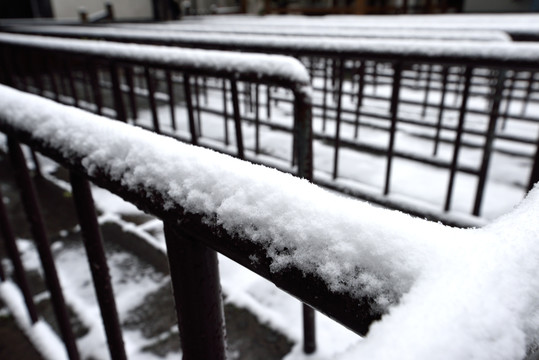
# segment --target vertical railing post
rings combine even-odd
[[[183,231],[181,222],[173,225],[165,222],[164,227],[170,271],[183,356],[183,360],[194,360],[198,359],[215,360],[224,360],[226,356],[225,327],[217,256],[216,252],[197,241]]]
[[[5,282],[7,280],[5,271],[4,271],[2,263],[0,261],[0,282]]]
[[[187,73],[183,73],[183,80],[184,96],[187,106],[189,130],[191,135],[191,144],[198,145],[198,139],[194,116],[194,112],[191,93],[190,77]]]
[[[30,64],[32,75],[34,82],[35,85],[37,89],[37,93],[41,96],[43,96],[44,92],[44,86],[42,76],[43,76],[42,65],[38,62],[34,60]],[[30,52],[30,56],[34,59],[39,58],[36,56],[37,52],[35,51]]]
[[[128,87],[129,102],[133,121],[135,123],[138,117],[137,103],[135,91],[135,86],[133,78],[133,71],[132,66],[128,65],[124,67],[124,74],[126,83]]]
[[[450,174],[445,203],[444,210],[449,211],[451,205],[451,201],[453,192],[454,183],[458,162],[458,158],[460,150],[466,112],[468,98],[471,80],[472,72],[472,67],[466,66],[464,73],[464,87],[462,93],[462,100],[459,112],[459,118],[458,125],[456,131],[456,136],[454,144],[454,148],[452,161],[450,169]]]
[[[116,113],[116,118],[120,121],[127,122],[127,116],[124,104],[123,95],[121,87],[121,83],[120,79],[118,66],[115,61],[110,61],[109,65],[111,81],[112,82],[113,100],[114,106]]]
[[[394,64],[394,68],[392,92],[390,111],[391,120],[390,129],[390,134],[387,155],[387,162],[386,167],[384,191],[383,195],[388,195],[390,190],[391,173],[394,149],[398,118],[398,109],[400,93],[401,82],[402,72],[402,68],[403,64],[399,62]]]
[[[0,69],[0,73],[2,74],[2,78],[6,85],[16,88],[15,77],[15,73],[13,67],[12,61],[13,57],[13,50],[7,46],[2,46],[1,51],[2,55],[1,59],[2,61]]]
[[[294,92],[294,119],[296,134],[293,135],[296,140],[298,175],[300,177],[312,181],[313,177],[313,152],[312,143],[313,139],[312,124],[312,99],[300,90]],[[315,311],[309,306],[303,303],[303,325],[304,337],[303,348],[304,352],[308,354],[313,353],[316,349],[316,342]]]
[[[510,108],[513,98],[513,94],[516,82],[517,76],[517,71],[513,70],[511,76],[509,80],[509,85],[507,88],[507,93],[504,113],[502,123],[502,129],[506,129],[506,124],[510,115],[509,112],[510,112]]]
[[[60,92],[58,84],[56,81],[56,71],[54,62],[51,54],[49,53],[50,54],[45,54],[45,57],[46,69],[48,72],[51,89],[54,95],[54,100],[58,102],[60,102]]]
[[[88,58],[87,63],[89,71],[90,83],[94,100],[96,107],[96,112],[98,115],[102,115],[103,107],[103,99],[102,94],[100,89],[99,76],[99,71],[98,66],[95,60],[89,59]]]
[[[172,128],[175,132],[177,130],[176,121],[175,111],[175,107],[174,90],[172,74],[171,70],[165,70],[166,84],[167,84],[168,100],[170,109],[171,123]]]
[[[8,145],[10,158],[15,172],[17,184],[20,190],[22,202],[31,227],[31,231],[34,238],[43,269],[46,283],[50,292],[52,305],[54,310],[62,338],[66,347],[69,359],[76,360],[80,358],[70,323],[67,309],[48,240],[37,200],[36,192],[29,174],[24,155],[20,146],[14,139],[8,136]]]
[[[74,80],[74,78],[72,66],[73,60],[64,59],[64,70],[66,73],[69,85],[71,95],[73,99],[73,103],[76,107],[80,107],[79,97],[77,93],[76,86]]]
[[[532,189],[535,183],[539,182],[539,140],[536,144],[536,152],[533,161],[533,165],[531,170],[530,179],[529,177],[528,191]]]
[[[158,116],[156,103],[155,96],[155,90],[153,80],[148,66],[144,66],[144,72],[148,94],[148,98],[151,110],[153,126],[155,132],[160,134],[160,128]]]
[[[429,105],[429,98],[431,83],[431,79],[434,65],[430,64],[427,64],[428,68],[426,77],[426,81],[424,97],[422,108],[421,117],[425,117],[427,109]]]
[[[433,156],[436,156],[438,152],[440,137],[441,130],[443,121],[443,117],[444,111],[447,88],[448,73],[449,67],[444,65],[442,69],[442,86],[441,95],[438,112],[438,117],[436,125],[436,129],[434,141]]]
[[[258,155],[260,151],[260,129],[259,108],[259,85],[257,82],[255,85],[255,101],[254,105],[255,117],[255,153]]]
[[[534,71],[530,71],[528,75],[526,91],[525,92],[524,99],[522,102],[521,117],[524,117],[526,113],[527,108],[530,98],[531,94],[533,91],[533,87],[534,83],[535,73]]]
[[[23,295],[28,312],[32,323],[37,322],[38,318],[37,310],[31,294],[26,275],[16,243],[14,234],[8,218],[6,209],[3,200],[3,195],[0,188],[0,229],[5,245],[6,251],[12,263],[15,280]]]
[[[344,78],[344,59],[340,59],[339,67],[337,71],[339,72],[338,77],[337,99],[336,118],[335,139],[335,143],[333,165],[333,173],[332,175],[333,179],[336,179],[338,175],[339,155],[340,145],[340,137],[341,121],[342,113],[341,115],[342,103],[342,93]]]
[[[244,149],[243,140],[241,119],[239,101],[237,83],[235,79],[231,79],[230,82],[231,86],[231,90],[233,109],[233,117],[234,121],[236,138],[237,152],[237,157],[240,159],[244,159]]]
[[[485,143],[483,147],[483,154],[477,187],[473,211],[473,215],[478,216],[480,215],[482,199],[483,199],[484,191],[491,155],[493,151],[493,143],[495,135],[497,122],[499,115],[502,96],[504,87],[505,77],[505,70],[501,69],[498,72],[498,77],[493,98],[488,127],[487,132],[485,135]]]
[[[267,120],[270,121],[271,119],[271,87],[272,86],[268,85],[266,87],[266,101],[267,99],[266,106],[266,112]]]
[[[358,86],[357,101],[355,114],[354,133],[354,139],[357,139],[359,135],[360,120],[361,108],[363,104],[363,97],[365,82],[365,61],[360,61],[358,71],[358,75],[359,77],[358,82],[359,82]]]
[[[228,146],[229,144],[229,139],[228,118],[228,104],[227,106],[228,99],[227,94],[226,79],[222,78],[222,92],[223,110],[224,132],[224,137],[225,145]]]
[[[324,69],[323,74],[323,90],[322,111],[322,131],[324,134],[326,130],[327,114],[327,104],[328,82],[328,71],[329,63],[328,58],[325,58],[324,61],[323,65]]]
[[[195,76],[193,77],[194,89],[194,101],[195,99],[194,108],[196,109],[196,113],[197,133],[200,138],[202,135],[202,125],[201,114],[200,95],[199,77]]]
[[[81,230],[83,241],[85,247],[95,289],[107,338],[111,359],[117,359],[122,360],[127,359],[113,291],[111,283],[109,269],[107,264],[101,232],[97,221],[95,208],[89,184],[82,176],[72,171],[70,174],[70,178],[75,206],[77,213]]]

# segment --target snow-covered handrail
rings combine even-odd
[[[515,68],[528,67],[535,68],[539,57],[539,45],[531,43],[495,42],[481,42],[480,47],[476,41],[448,41],[438,42],[421,40],[361,39],[342,39],[331,37],[308,37],[267,35],[262,36],[238,34],[200,33],[191,32],[159,31],[113,28],[51,27],[40,27],[30,31],[42,32],[47,35],[98,38],[125,42],[134,42],[225,50],[240,50],[244,51],[309,56],[367,57],[375,59],[416,62],[434,61],[443,63],[466,64],[473,61],[476,65],[506,66]],[[8,35],[0,37],[1,41],[12,36]]]
[[[185,70],[202,73],[228,75],[239,80],[246,79],[253,81],[265,81],[278,83],[296,90],[300,91],[309,86],[309,76],[304,66],[298,61],[290,57],[275,55],[253,54],[243,54],[231,52],[173,48],[148,45],[115,43],[104,41],[69,39],[61,39],[49,37],[0,33],[0,44],[25,47],[74,54],[88,57],[88,56],[147,64],[157,66],[168,66],[180,71]]]
[[[335,27],[351,29],[371,29],[404,30],[416,30],[453,31],[457,29],[461,31],[487,31],[491,30],[508,32],[512,35],[539,35],[539,16],[533,13],[493,14],[468,14],[411,14],[391,16],[381,15],[358,16],[354,15],[345,15],[313,17],[288,15],[289,16],[250,16],[246,15],[226,16],[200,16],[182,19],[182,23],[201,25],[217,25],[232,26],[238,24],[246,26],[258,26],[262,25],[269,26],[294,27],[322,26],[328,28]]]
[[[153,24],[115,24],[108,28],[104,27],[95,28],[72,26],[34,26],[16,25],[9,28],[16,32],[27,33],[35,33],[40,32],[44,35],[51,34],[61,34],[63,30],[67,33],[87,32],[91,29],[96,31],[96,33],[111,34],[110,29],[121,29],[120,34],[129,29],[138,35],[142,31],[159,31],[164,32],[167,37],[171,36],[170,33],[208,33],[212,35],[220,34],[257,35],[267,36],[271,35],[282,36],[331,37],[361,39],[363,38],[386,39],[445,40],[472,41],[497,41],[506,42],[512,40],[507,34],[501,31],[470,31],[448,30],[438,31],[434,30],[410,29],[397,30],[380,28],[372,29],[358,28],[360,29],[332,27],[323,29],[319,26],[312,26],[292,27],[288,26],[284,27],[267,25],[252,25],[232,24],[228,25],[212,24],[189,24],[181,23]]]
[[[0,91],[0,130],[79,172],[144,209],[164,219],[167,224],[187,229],[189,235],[258,273],[361,334],[365,334],[373,320],[382,318],[370,328],[368,337],[339,358],[403,359],[431,359],[434,353],[440,359],[516,359],[525,357],[526,349],[538,341],[539,326],[535,315],[539,307],[538,246],[539,189],[534,189],[518,208],[485,228],[464,230],[447,227],[331,194],[305,181],[271,169],[246,163],[211,151],[191,146],[136,128],[1,86]]]

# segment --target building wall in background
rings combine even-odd
[[[78,18],[79,9],[82,7],[90,14],[103,10],[105,1],[103,0],[51,0],[52,9],[55,18],[60,19],[73,19]],[[116,19],[139,19],[143,18],[147,19],[152,18],[152,0],[112,0],[108,1],[113,5],[114,13]]]
[[[532,10],[532,0],[465,0],[464,5],[464,12],[524,12]]]

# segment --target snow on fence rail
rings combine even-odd
[[[539,37],[539,17],[535,14],[528,13],[512,14],[469,14],[421,14],[390,16],[383,15],[379,16],[373,15],[365,16],[345,15],[316,17],[300,16],[228,16],[200,16],[182,19],[182,22],[196,25],[231,26],[238,24],[245,26],[250,26],[302,27],[320,26],[330,28],[335,27],[353,30],[365,29],[369,30],[380,29],[396,31],[400,30],[465,31],[503,31],[508,33],[515,39],[531,40],[536,41]]]
[[[44,35],[53,35],[57,34],[64,35],[70,34],[80,36],[90,32],[92,36],[99,34],[112,37],[118,30],[120,35],[137,36],[147,37],[147,31],[151,32],[149,36],[156,36],[155,31],[159,31],[164,38],[181,38],[189,33],[204,33],[210,36],[232,34],[243,35],[239,40],[248,38],[244,35],[285,36],[295,36],[297,41],[304,37],[340,38],[367,39],[371,38],[378,39],[396,39],[474,41],[508,41],[512,40],[507,34],[501,31],[462,31],[409,30],[365,29],[356,30],[347,28],[343,29],[336,27],[325,28],[321,30],[319,26],[299,27],[285,27],[257,25],[205,25],[187,24],[181,22],[177,23],[157,24],[114,24],[108,27],[56,26],[52,25],[40,26],[24,24],[0,24],[1,30],[23,33],[40,33]]]
[[[194,49],[179,49],[149,46],[142,44],[123,44],[89,40],[84,41],[69,39],[0,33],[0,43],[8,45],[17,46],[85,56],[96,56],[102,58],[164,66],[172,66],[178,70],[188,69],[193,72],[199,71],[226,74],[234,74],[239,79],[251,78],[284,84],[294,87],[298,85],[309,86],[309,76],[305,68],[297,61],[288,57],[273,55],[245,54],[217,51],[202,51]]]
[[[229,52],[171,48],[145,45],[114,43],[99,41],[86,41],[18,35],[14,36],[0,34],[0,42],[5,52],[2,75],[4,83],[47,95],[50,90],[57,101],[63,101],[90,109],[99,114],[113,108],[111,116],[122,121],[128,121],[127,106],[135,123],[140,112],[145,111],[151,119],[151,123],[138,123],[159,133],[164,132],[195,144],[199,143],[204,126],[200,117],[201,100],[199,96],[203,86],[207,102],[207,83],[200,84],[200,77],[214,79],[212,86],[222,92],[222,99],[218,99],[224,107],[224,116],[212,119],[210,132],[216,133],[216,120],[224,125],[224,137],[225,149],[221,146],[219,150],[256,161],[245,149],[241,121],[246,120],[240,116],[239,83],[259,84],[289,92],[293,96],[292,106],[283,116],[289,120],[292,126],[273,125],[284,132],[293,133],[297,124],[304,124],[311,116],[311,89],[307,71],[298,61],[290,57],[258,54],[242,54]],[[179,97],[183,100],[188,114],[187,121],[178,122],[175,106]],[[303,173],[303,169],[296,169],[297,152],[311,147],[297,144],[293,138],[292,152],[293,172]],[[165,125],[159,118],[163,116],[159,106],[164,101],[170,108],[170,124]],[[259,118],[249,119],[256,127],[255,144],[259,142]],[[45,56],[45,60],[38,64],[31,61],[34,55]],[[203,146],[215,148],[215,142],[205,142]],[[136,98],[142,95],[147,103],[142,105]],[[233,132],[229,128],[229,122],[234,122]],[[108,94],[101,87],[105,81]],[[127,92],[129,104],[123,99]],[[231,145],[236,147],[235,152],[230,149]],[[43,79],[46,74],[50,79]],[[14,61],[21,58],[22,62]],[[163,81],[167,84],[160,86]]]
[[[180,332],[183,340],[189,339],[190,326],[207,325],[211,330],[222,329],[222,320],[189,322],[188,311],[199,311],[176,291],[189,280],[174,272],[182,261],[182,254],[188,257],[198,254],[212,264],[212,249],[228,256],[361,334],[369,335],[336,359],[431,359],[434,353],[439,359],[520,359],[536,347],[539,337],[539,324],[535,316],[539,309],[538,246],[539,189],[534,189],[515,210],[482,229],[458,229],[444,226],[334,195],[298,178],[168,138],[2,86],[0,90],[0,130],[8,135],[10,150],[17,154],[18,140],[67,166],[72,172],[76,200],[84,176],[164,220],[175,294],[179,307]],[[220,294],[210,300],[211,290],[194,302],[219,307]],[[198,342],[198,358],[209,358],[209,345]],[[191,343],[181,341],[185,352]],[[86,232],[88,219],[80,225]],[[208,265],[208,276],[215,277]],[[182,296],[190,296],[190,291],[183,291]]]
[[[163,44],[288,54],[296,55],[309,68],[313,90],[313,125],[316,151],[314,181],[327,187],[392,208],[462,226],[484,223],[509,210],[539,178],[538,143],[539,122],[536,113],[538,108],[536,71],[539,63],[539,46],[532,44],[501,44],[483,43],[479,46],[452,42],[437,44],[430,42],[416,42],[409,44],[381,41],[320,40],[304,38],[297,45],[291,38],[245,37],[217,35],[213,39],[205,34],[172,34],[169,39],[163,34],[132,32],[115,29],[80,28],[75,31],[66,28],[64,35],[114,39],[128,42],[135,41]],[[282,129],[283,122],[276,115],[278,109],[292,102],[285,94],[272,92],[269,87],[244,85],[241,118],[274,129]],[[197,117],[220,114],[227,118],[226,100],[221,102],[224,111],[211,106],[201,106],[197,80],[194,85]],[[289,150],[275,150],[273,145],[262,147],[257,134],[253,147],[255,154],[269,155],[274,165],[285,168],[274,161],[275,153],[282,153]],[[26,88],[24,67],[37,67],[23,61],[11,65],[24,75],[17,82],[21,88]],[[133,88],[129,74],[120,88],[126,91]],[[51,67],[40,71],[56,72],[61,81],[62,72]],[[215,92],[218,87],[202,83],[202,88]],[[169,86],[167,76],[161,76],[162,87]],[[426,171],[434,178],[425,185]]]
[[[98,113],[105,111],[105,102],[112,101],[114,109],[113,117],[127,122],[127,114],[123,96],[125,89],[119,77],[119,70],[138,71],[143,75],[147,85],[145,91],[152,122],[144,125],[159,133],[164,127],[158,118],[157,99],[161,95],[154,79],[159,76],[167,78],[167,103],[172,105],[172,122],[169,126],[181,133],[183,140],[198,145],[203,129],[201,119],[196,117],[196,109],[190,96],[191,88],[197,89],[199,76],[211,77],[223,87],[226,98],[223,102],[232,102],[232,109],[228,110],[228,118],[216,118],[211,125],[215,128],[218,121],[220,128],[224,122],[226,138],[231,146],[222,150],[243,159],[249,157],[249,152],[244,149],[244,139],[239,111],[238,83],[243,80],[253,84],[263,83],[293,94],[293,106],[286,114],[290,119],[291,127],[281,126],[280,130],[289,136],[281,137],[280,141],[288,142],[291,149],[292,172],[306,178],[312,178],[312,154],[311,141],[306,141],[311,131],[310,87],[306,70],[297,60],[287,57],[256,54],[243,54],[185,49],[174,49],[151,46],[117,44],[95,41],[65,41],[58,38],[13,37],[4,44],[4,51],[12,59],[4,58],[1,74],[3,81],[9,84],[17,84],[20,69],[27,75],[36,70],[39,75],[33,78],[35,90],[46,92],[40,77],[45,69],[52,70],[52,78],[55,71],[62,71],[69,81],[70,93],[69,103],[91,108]],[[184,98],[187,104],[188,120],[176,125],[173,106],[178,85],[173,82],[180,77]],[[314,313],[307,306],[304,310],[305,318],[305,352],[311,352],[315,349],[314,332]],[[90,79],[92,104],[86,103],[84,97],[78,97],[75,82],[75,72],[79,72]],[[40,55],[37,69],[31,66],[23,69],[10,61],[21,56],[30,61],[37,51]],[[109,99],[98,89],[103,67],[107,72],[112,94]],[[128,90],[131,110],[137,111],[133,82]],[[66,85],[51,78],[50,87],[56,90]],[[232,131],[228,128],[231,122],[234,126]],[[258,132],[259,125],[254,119],[255,124]],[[62,100],[55,91],[57,100]],[[211,143],[202,144],[211,148]]]

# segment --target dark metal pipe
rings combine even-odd
[[[499,115],[504,86],[505,76],[505,70],[498,70],[498,78],[493,99],[489,121],[488,129],[486,134],[485,143],[483,149],[483,156],[479,173],[478,186],[477,184],[475,203],[474,201],[473,215],[478,216],[480,215],[482,201],[484,193],[484,189],[486,182],[488,169],[490,162],[490,158],[493,151],[493,143],[495,136],[497,122]]]
[[[0,188],[0,231],[1,231],[7,253],[12,263],[15,280],[19,287],[24,298],[25,302],[32,324],[36,323],[38,319],[38,315],[28,283],[25,272],[16,243],[15,237],[11,226],[3,200],[3,195]]]
[[[391,120],[390,135],[388,147],[384,191],[383,195],[388,195],[390,190],[390,185],[392,165],[394,150],[395,137],[396,137],[398,109],[400,93],[401,82],[402,68],[402,63],[398,62],[393,65],[394,70],[392,92],[390,112],[391,116]]]
[[[127,359],[123,339],[111,282],[109,269],[107,264],[101,232],[97,220],[96,213],[91,191],[90,186],[87,180],[77,173],[72,171],[70,177],[74,201],[80,225],[83,242],[85,247],[95,289],[107,338],[109,350],[112,359],[124,360]]]
[[[458,126],[456,132],[456,138],[454,144],[454,148],[452,161],[450,169],[450,173],[449,182],[447,189],[446,199],[444,207],[445,212],[450,210],[450,209],[455,177],[457,170],[458,162],[458,158],[460,150],[465,119],[468,96],[472,74],[473,69],[470,67],[466,67],[464,74],[464,86],[462,94],[462,100],[460,109],[459,116]]]
[[[123,122],[127,122],[127,116],[124,104],[123,97],[123,92],[122,94],[120,79],[118,67],[115,61],[110,61],[109,66],[110,75],[112,84],[114,107],[116,112],[116,116],[118,120]]]
[[[131,66],[125,66],[124,70],[124,74],[127,86],[128,86],[128,94],[131,112],[132,118],[135,123],[138,117],[137,104],[135,93],[135,87],[133,79],[133,70]]]
[[[145,66],[144,68],[144,72],[148,94],[148,98],[150,106],[152,117],[153,128],[156,133],[161,133],[160,128],[157,110],[155,98],[155,92],[153,80],[150,71],[149,67]]]
[[[183,229],[181,220],[172,227],[168,222],[164,223],[165,236],[176,311],[183,355],[183,360],[196,360],[200,359],[213,360],[226,360],[225,326],[217,256],[215,251],[210,249],[190,236],[187,228]]]
[[[442,126],[444,109],[444,105],[445,101],[447,86],[448,70],[449,70],[447,66],[443,66],[442,73],[442,89],[440,101],[438,111],[438,117],[436,125],[436,130],[434,140],[433,156],[436,156],[438,151],[440,139],[440,135]]]
[[[245,159],[244,155],[244,151],[242,131],[241,118],[239,104],[237,84],[235,79],[230,80],[231,87],[231,91],[233,107],[233,116],[235,129],[237,150],[237,157],[242,160]]]
[[[190,76],[186,73],[183,74],[183,79],[184,95],[187,107],[189,125],[189,129],[191,136],[191,143],[194,145],[198,145],[198,139],[196,126],[194,116],[194,111],[192,101],[191,89],[190,80]]]
[[[222,79],[222,91],[223,111],[224,133],[224,135],[225,145],[228,146],[230,142],[229,139],[228,118],[228,99],[227,94],[226,79]]]
[[[361,108],[363,104],[363,96],[365,84],[365,61],[360,61],[358,71],[359,80],[357,97],[357,101],[355,114],[354,133],[354,138],[357,139],[359,135],[360,118],[360,114]]]
[[[8,135],[8,142],[9,154],[15,173],[16,181],[19,188],[23,205],[31,227],[31,231],[37,248],[42,265],[47,286],[50,292],[53,307],[60,330],[68,355],[71,360],[77,360],[80,358],[70,323],[67,309],[58,277],[48,239],[46,233],[34,186],[30,177],[25,158],[19,144],[12,138]]]
[[[103,105],[103,100],[99,84],[99,71],[96,62],[92,61],[88,58],[87,63],[89,69],[90,83],[96,108],[96,112],[98,115],[102,115]]]
[[[172,78],[172,74],[170,70],[166,70],[165,73],[167,88],[169,104],[170,109],[171,123],[172,128],[175,132],[177,130],[175,112],[175,107],[174,90]]]
[[[336,124],[335,137],[335,143],[333,165],[333,173],[332,175],[333,179],[336,179],[338,175],[339,155],[340,145],[340,140],[341,118],[342,96],[342,91],[344,79],[344,59],[341,59],[339,64],[338,71],[339,72],[338,77],[337,100]]]

